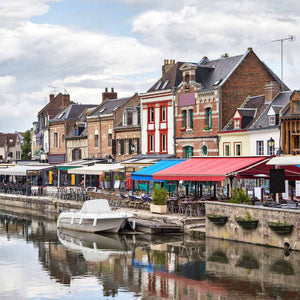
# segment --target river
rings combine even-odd
[[[194,240],[186,236],[179,236],[117,235],[99,235],[79,233],[63,230],[57,232],[55,223],[40,219],[30,219],[16,215],[12,217],[2,212],[0,219],[0,299],[202,299],[300,299],[300,252],[286,252],[280,249],[212,239]]]

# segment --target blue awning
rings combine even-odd
[[[184,159],[175,159],[171,160],[162,160],[150,166],[144,168],[131,174],[132,180],[136,180],[153,181],[153,179],[152,175],[155,173],[168,168],[184,161]]]

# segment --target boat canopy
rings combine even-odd
[[[89,213],[98,214],[111,212],[111,210],[108,201],[105,199],[97,199],[93,200],[89,200],[85,202],[84,203],[80,211],[82,213]]]

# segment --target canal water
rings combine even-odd
[[[285,250],[212,239],[195,240],[185,236],[153,237],[146,235],[99,235],[80,233],[64,230],[57,231],[55,222],[51,222],[40,219],[28,219],[21,216],[11,216],[1,213],[0,221],[0,299],[202,299],[300,299],[300,252],[283,252]]]

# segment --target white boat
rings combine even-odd
[[[104,232],[117,233],[125,222],[127,218],[131,217],[133,215],[119,212],[112,211],[107,200],[105,199],[97,199],[93,200],[89,200],[84,203],[80,211],[72,210],[64,212],[61,212],[58,218],[57,223],[57,228],[64,228],[79,231],[94,233],[100,232]]]
[[[80,251],[83,255],[86,261],[94,262],[105,261],[110,257],[114,255],[121,255],[129,253],[128,245],[127,245],[126,241],[116,234],[107,234],[103,235],[83,232],[77,232],[72,230],[64,229],[58,229],[57,233],[60,243],[69,249],[77,252]]]

